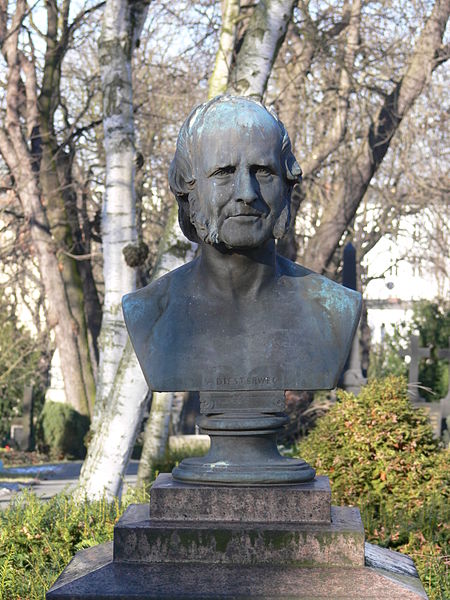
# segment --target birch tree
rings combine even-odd
[[[103,100],[103,123],[106,164],[105,175],[105,189],[102,213],[102,242],[103,268],[105,287],[101,330],[99,344],[100,358],[93,426],[95,430],[98,418],[104,411],[104,405],[110,393],[127,337],[125,326],[121,313],[121,299],[124,294],[135,289],[136,283],[135,269],[127,264],[123,251],[125,245],[136,243],[136,223],[134,190],[135,156],[131,64],[133,52],[146,15],[143,4],[118,0],[109,0],[105,6],[99,43],[99,54]]]
[[[106,158],[105,189],[102,217],[103,266],[105,287],[102,327],[99,341],[100,355],[96,402],[92,427],[92,437],[80,477],[81,493],[90,498],[102,496],[112,499],[120,493],[124,473],[143,414],[147,389],[142,372],[131,349],[121,311],[121,299],[124,294],[134,290],[136,286],[136,271],[126,262],[127,251],[136,247],[135,167],[135,146],[131,62],[147,13],[149,0],[106,0],[99,46],[103,100],[104,145]]]
[[[233,70],[230,74],[227,91],[233,94],[252,97],[261,100],[266,90],[271,71],[279,50],[285,38],[288,24],[291,18],[294,7],[298,2],[294,0],[260,0],[256,6],[252,15],[240,49],[237,55]]]
[[[212,98],[225,92],[228,87],[228,82],[232,66],[233,54],[235,50],[236,40],[237,21],[239,16],[240,8],[240,0],[222,0],[222,20],[219,41],[219,47],[217,51],[214,69],[210,79],[208,97]]]

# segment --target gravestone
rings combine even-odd
[[[420,348],[420,338],[417,334],[410,337],[410,346],[405,350],[401,351],[401,356],[410,356],[408,383],[409,381],[408,392],[412,405],[416,408],[423,409],[427,414],[435,437],[440,439],[447,418],[450,414],[450,387],[446,396],[438,401],[427,402],[420,397],[418,385],[419,383],[419,370],[420,360],[431,357],[431,347]],[[448,360],[450,352],[448,348],[438,349],[438,357],[444,359]]]
[[[282,123],[259,103],[243,98],[219,97],[193,110],[181,130],[169,177],[179,205],[179,220],[185,235],[201,244],[198,258],[123,299],[124,314],[130,337],[151,390],[200,390],[200,429],[211,437],[211,448],[204,457],[185,459],[169,474],[160,474],[152,487],[150,505],[131,505],[115,527],[113,542],[79,552],[47,594],[49,600],[84,598],[230,598],[303,599],[326,598],[414,600],[426,597],[411,560],[365,543],[360,513],[357,508],[332,506],[328,477],[318,477],[306,461],[280,456],[275,440],[287,419],[284,412],[285,389],[333,389],[347,358],[358,321],[361,303],[360,295],[277,255],[274,241],[288,229],[290,194],[301,173]]]
[[[431,350],[430,347],[420,347],[420,335],[411,335],[409,347],[405,350],[400,351],[400,355],[404,357],[410,356],[410,361],[408,371],[408,392],[411,402],[413,403],[421,400],[418,385],[420,384],[419,377],[419,367],[420,361],[424,358],[429,358]]]
[[[22,403],[22,416],[14,419],[11,424],[10,435],[12,441],[17,445],[20,450],[26,451],[30,449],[33,423],[33,387],[30,385],[25,385],[24,388]]]
[[[342,387],[346,390],[356,395],[358,394],[362,386],[366,384],[367,380],[362,373],[358,332],[354,337],[349,357],[346,364],[341,380]],[[343,268],[342,285],[350,289],[357,290],[356,250],[352,243],[348,242],[345,246],[343,256]]]

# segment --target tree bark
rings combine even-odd
[[[433,70],[448,57],[442,50],[442,40],[450,12],[450,0],[437,0],[429,17],[415,45],[414,51],[406,67],[404,75],[386,98],[369,127],[359,153],[354,159],[344,180],[336,186],[333,200],[325,210],[320,223],[303,256],[303,264],[316,271],[324,273],[340,241],[355,214],[372,178],[386,155],[393,137],[405,115],[423,90]]]
[[[228,91],[233,94],[252,97],[262,100],[274,62],[280,47],[286,35],[288,24],[292,16],[293,9],[296,4],[296,0],[261,0],[255,8],[252,16],[230,77],[230,83]]]
[[[138,469],[137,482],[138,486],[150,483],[155,466],[164,459],[168,443],[170,420],[172,408],[173,396],[173,392],[166,392],[160,393],[153,393],[151,408],[149,418],[145,428],[144,443]]]
[[[149,0],[107,0],[103,20],[102,33],[99,44],[103,98],[104,141],[106,157],[106,180],[102,219],[103,266],[105,289],[102,326],[99,340],[100,358],[95,409],[91,430],[93,434],[79,479],[81,493],[90,498],[96,498],[104,494],[110,500],[120,493],[123,477],[141,421],[147,393],[147,385],[128,338],[121,310],[121,299],[124,294],[134,290],[136,286],[136,271],[126,264],[123,249],[137,240],[135,194],[135,158],[131,62],[134,49],[147,14]]]
[[[39,266],[47,300],[46,312],[49,329],[54,328],[56,344],[59,350],[62,371],[69,403],[81,413],[88,414],[88,404],[80,354],[78,344],[79,328],[71,310],[56,254],[57,249],[52,238],[46,212],[43,205],[38,180],[38,156],[36,152],[36,133],[39,128],[39,118],[35,64],[20,51],[18,44],[22,21],[26,12],[26,3],[22,0],[18,0],[9,31],[2,28],[0,36],[4,41],[2,49],[8,68],[8,82],[6,100],[6,113],[5,126],[0,132],[0,151],[15,180],[17,193],[23,207],[24,214],[28,221],[34,249],[39,261]],[[31,142],[31,150],[28,146],[21,124],[21,116],[25,117],[27,134]],[[23,82],[22,72],[26,78]],[[6,27],[6,21],[1,24]]]
[[[216,55],[215,66],[209,82],[209,90],[208,97],[212,98],[217,95],[225,93],[228,86],[229,74],[230,74],[236,38],[236,25],[240,7],[240,0],[222,0],[222,17],[221,30],[219,38],[219,47]]]
[[[102,322],[99,344],[100,356],[93,424],[94,432],[110,398],[115,376],[127,339],[127,334],[121,311],[121,299],[124,294],[134,290],[136,285],[136,271],[126,264],[123,252],[125,246],[136,241],[135,193],[134,188],[135,158],[131,65],[132,55],[146,16],[149,0],[138,2],[130,0],[107,0],[105,7],[99,49],[103,103],[104,144],[106,157],[105,188],[102,217],[103,268],[105,287]]]

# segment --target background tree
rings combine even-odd
[[[373,0],[300,1],[274,0],[225,0],[221,3],[153,0],[138,48],[130,29],[120,29],[132,12],[139,32],[147,2],[108,3],[117,9],[110,31],[123,32],[117,44],[109,37],[111,53],[96,50],[101,3],[88,1],[77,14],[67,0],[49,0],[43,8],[4,0],[0,7],[0,38],[7,85],[0,90],[0,107],[5,117],[0,136],[3,217],[21,236],[24,259],[32,251],[39,266],[48,325],[59,348],[68,401],[86,413],[93,400],[93,378],[97,373],[98,397],[93,430],[107,422],[106,415],[116,415],[121,428],[126,421],[119,404],[127,402],[136,425],[142,410],[144,387],[141,379],[134,395],[122,394],[129,357],[118,303],[120,295],[185,261],[193,249],[180,236],[176,220],[176,207],[167,185],[167,169],[181,122],[192,106],[208,97],[208,88],[252,95],[275,107],[289,131],[304,174],[304,183],[293,195],[293,217],[288,235],[279,243],[280,252],[339,280],[343,244],[351,238],[362,258],[384,235],[401,236],[404,215],[417,218],[421,260],[426,251],[435,270],[445,275],[442,249],[447,248],[442,207],[448,188],[448,173],[436,148],[446,143],[444,77],[439,65],[447,59],[448,47],[442,44],[450,1],[396,2]],[[114,230],[108,229],[115,198],[122,202],[125,235],[114,239]],[[22,303],[28,272],[10,265],[8,276]],[[125,436],[113,470],[119,480],[132,444],[133,434]],[[115,117],[123,119],[124,158],[113,149]],[[123,176],[123,196],[115,195],[111,174]],[[122,250],[130,243],[132,267],[127,266]],[[101,308],[105,301],[105,320],[99,343]],[[100,224],[106,174],[103,232]],[[101,103],[100,70],[103,74],[104,108]],[[116,452],[112,432],[108,455]],[[100,456],[104,441],[92,455]],[[45,13],[45,32],[39,30]],[[131,52],[135,55],[131,80]],[[2,234],[2,250],[9,246]]]
[[[7,84],[3,94],[4,125],[0,130],[0,152],[11,177],[11,187],[20,203],[22,216],[28,228],[32,243],[31,249],[37,258],[47,300],[45,305],[48,326],[53,331],[60,358],[67,399],[79,413],[88,414],[92,408],[95,389],[92,365],[88,341],[89,334],[95,348],[100,308],[88,260],[80,262],[74,259],[89,252],[88,241],[80,225],[72,182],[73,148],[77,119],[70,123],[60,86],[62,63],[77,28],[97,6],[85,7],[70,23],[69,18],[70,2],[52,0],[46,3],[47,32],[38,31],[33,21],[33,12],[24,0],[19,0],[13,7],[5,0],[0,7],[0,41],[7,74]],[[44,56],[40,57],[32,32],[35,28],[46,46]],[[58,135],[58,120],[62,116],[66,126],[63,135]]]
[[[339,271],[340,245],[355,226],[355,215],[369,185],[380,166],[401,121],[422,91],[430,74],[446,57],[441,46],[450,3],[439,1],[426,7],[430,10],[429,15],[415,13],[411,19],[424,24],[415,40],[400,52],[399,43],[408,19],[408,14],[401,13],[397,27],[385,43],[396,48],[391,58],[388,53],[384,58],[394,76],[394,83],[386,82],[386,73],[372,66],[382,61],[379,55],[380,38],[375,35],[371,20],[378,3],[354,1],[337,3],[332,9],[320,3],[299,3],[289,30],[288,25],[294,6],[292,2],[259,2],[255,7],[242,3],[238,17],[236,4],[223,4],[222,13],[225,17],[225,30],[221,30],[216,66],[220,63],[228,68],[214,71],[220,90],[224,85],[224,72],[228,70],[227,89],[234,93],[252,95],[276,106],[282,119],[286,110],[288,127],[293,133],[294,145],[306,149],[299,152],[305,175],[305,184],[295,195],[292,226],[289,243],[279,247],[292,258],[299,257],[306,265],[336,277]],[[301,201],[305,207],[309,225],[306,236],[297,236],[295,227],[303,218],[296,219],[296,211]],[[177,239],[177,223],[169,217],[163,238]],[[164,260],[165,254],[173,246],[162,246],[159,260]],[[306,125],[297,118],[299,114],[310,116]],[[210,81],[210,90],[216,89],[214,78]],[[287,34],[287,44],[281,46]],[[233,49],[229,40],[235,40]]]

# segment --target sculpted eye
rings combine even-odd
[[[255,173],[259,176],[265,177],[273,175],[273,173],[271,169],[269,167],[265,166],[257,166],[255,169]]]
[[[216,177],[224,177],[229,175],[235,172],[236,168],[234,166],[230,165],[228,166],[222,167],[214,171],[211,176]]]

